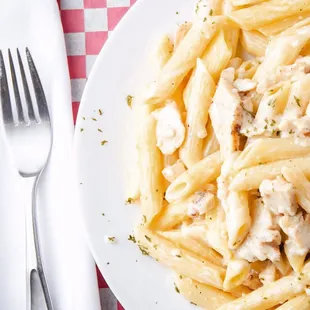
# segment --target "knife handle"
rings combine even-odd
[[[45,275],[44,273],[39,239],[37,222],[36,205],[37,187],[39,176],[35,177],[27,178],[27,182],[29,193],[31,193],[31,199],[26,207],[26,245],[27,259],[26,263],[27,267],[27,281],[26,285],[27,289],[27,310],[53,310],[53,307]]]

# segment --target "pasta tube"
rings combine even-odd
[[[224,281],[224,290],[227,291],[239,286],[245,281],[250,271],[251,267],[249,263],[245,260],[236,260],[232,259],[228,263],[225,280]]]
[[[230,302],[235,299],[231,294],[224,292],[213,287],[207,285],[196,281],[190,278],[181,275],[176,278],[175,282],[176,286],[182,295],[193,304],[202,307],[203,309],[214,310],[218,309],[220,306]]]
[[[143,253],[149,255],[160,262],[176,271],[178,273],[192,278],[198,281],[221,289],[223,285],[223,279],[225,271],[222,267],[213,264],[202,258],[182,249],[177,248],[174,244],[153,232],[139,225],[135,230],[135,237],[139,247]]]
[[[270,163],[244,169],[239,172],[234,178],[229,188],[231,190],[242,191],[254,189],[258,189],[263,180],[268,179],[272,179],[281,174],[283,167],[289,167],[293,169],[299,168],[303,172],[307,178],[310,177],[310,157],[303,157],[294,159],[278,161]]]
[[[295,168],[289,167],[283,167],[282,172],[282,173],[286,180],[292,184],[293,184],[296,189],[296,198],[299,205],[308,213],[310,213],[310,183],[307,179],[302,171],[296,167]]]
[[[209,45],[207,49],[203,55],[202,58],[209,72],[213,79],[217,82],[223,69],[226,68],[231,58],[233,53],[231,45],[228,39],[228,29],[222,29],[213,39]]]
[[[168,62],[160,72],[155,82],[150,85],[145,94],[145,102],[149,104],[157,104],[162,102],[169,98],[176,90],[190,70],[195,66],[197,58],[200,57],[210,41],[211,41],[219,26],[225,21],[225,17],[210,17],[206,22],[200,21],[195,22],[185,37],[181,42],[179,46]]]
[[[308,310],[309,308],[310,300],[310,296],[306,295],[307,294],[303,294],[301,295],[296,297],[283,304],[283,305],[277,308],[277,310],[291,310],[295,309],[302,310]]]
[[[139,140],[139,158],[140,172],[141,204],[142,213],[146,218],[147,222],[150,222],[154,216],[158,214],[162,208],[164,195],[164,179],[162,173],[164,167],[163,158],[160,151],[157,147],[156,134],[156,119],[150,114],[146,119]]]
[[[204,184],[212,183],[219,176],[222,162],[221,156],[219,152],[216,152],[205,158],[193,166],[181,175],[172,183],[171,183],[166,192],[166,197],[167,201],[172,202],[181,199],[194,192],[200,188],[202,188]]]
[[[200,59],[198,59],[196,68],[194,71],[189,84],[191,87],[190,93],[188,97],[188,102],[186,103],[187,109],[187,114],[186,123],[187,131],[185,140],[179,151],[179,155],[181,159],[189,169],[203,158],[203,140],[207,135],[206,125],[208,121],[209,114],[208,112],[215,90],[215,84],[204,64]]]
[[[263,35],[257,31],[249,31],[243,30],[242,32],[241,39],[240,41],[244,49],[249,53],[255,56],[262,57],[260,56],[265,56],[266,49],[268,45],[269,42],[267,38]]]
[[[218,310],[233,310],[237,309],[241,310],[268,309],[278,304],[286,301],[290,299],[303,292],[306,286],[300,282],[295,276],[286,276],[272,283],[264,285],[264,286],[248,294],[220,307]]]
[[[237,23],[242,29],[249,30],[256,29],[264,26],[273,22],[298,13],[302,11],[306,12],[310,11],[310,0],[295,0],[293,6],[290,0],[271,0],[265,2],[235,11],[231,12],[230,17],[233,21]]]
[[[229,249],[237,249],[246,237],[250,229],[251,225],[251,220],[248,202],[248,196],[247,192],[238,192],[232,191],[228,194],[227,205],[229,206],[226,215],[226,222],[228,234],[229,243]]]
[[[204,258],[213,264],[221,266],[222,258],[219,254],[209,247],[204,243],[199,242],[198,240],[187,235],[183,233],[182,232],[182,231],[178,229],[178,230],[167,231],[160,233],[162,236],[171,241],[179,247],[183,248],[195,254]]]
[[[241,153],[237,159],[234,164],[234,169],[239,170],[250,167],[263,164],[277,161],[287,159],[305,156],[310,155],[310,147],[304,147],[294,142],[294,139],[290,138],[259,138],[247,146]]]

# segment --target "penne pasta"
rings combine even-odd
[[[257,4],[261,3],[267,0],[231,0],[231,2],[233,5],[234,6],[245,6]]]
[[[241,37],[240,41],[242,45],[243,48],[249,53],[255,56],[265,56],[265,53],[269,42],[267,38],[262,34],[257,31],[249,31],[243,30],[241,33]]]
[[[220,150],[220,147],[217,139],[213,129],[211,119],[210,121],[210,117],[207,124],[207,136],[204,140],[203,149],[203,157],[206,157]]]
[[[156,80],[147,90],[145,94],[145,101],[149,104],[157,104],[162,102],[169,98],[176,90],[190,70],[195,66],[197,58],[201,56],[203,52],[221,24],[225,21],[225,17],[210,17],[206,22],[200,21],[195,22],[185,37],[181,42],[178,48],[164,67],[159,74]]]
[[[139,150],[139,136],[143,129],[143,123],[146,117],[147,117],[154,111],[155,107],[150,105],[143,104],[142,98],[136,98],[136,99],[129,95],[130,100],[133,101],[131,108],[132,108],[133,115],[135,126],[135,144],[136,144],[134,152],[134,164],[131,168],[129,181],[126,187],[126,201],[136,200],[141,196],[140,188],[140,179]],[[170,38],[167,36],[163,36],[162,38],[155,48],[155,52],[153,58],[154,67],[154,71],[157,72],[163,68],[170,58],[172,54],[173,47]]]
[[[301,170],[295,167],[294,169],[291,167],[283,167],[281,171],[286,180],[292,184],[293,184],[296,189],[295,192],[296,198],[298,203],[306,212],[310,213],[310,183]]]
[[[226,212],[226,224],[228,233],[229,247],[231,250],[238,248],[243,241],[246,237],[250,229],[251,225],[251,220],[248,202],[248,196],[247,192],[239,192],[231,191],[228,195],[227,201],[227,205],[230,206]]]
[[[283,114],[284,121],[289,120],[296,119],[301,117],[304,115],[310,100],[310,95],[308,90],[310,83],[310,75],[307,75],[303,76],[292,84],[290,93],[286,107]]]
[[[292,270],[291,266],[285,254],[286,253],[281,253],[280,260],[274,263],[276,267],[283,277],[289,274]]]
[[[259,62],[256,60],[254,59],[243,62],[237,69],[236,72],[236,77],[240,79],[252,79],[255,74],[257,69],[259,65]]]
[[[231,257],[231,253],[228,247],[228,237],[226,225],[226,216],[223,207],[219,204],[214,208],[206,214],[206,222],[207,230],[205,238],[207,243],[219,253],[223,256],[225,265]]]
[[[152,57],[154,68],[155,73],[157,73],[164,67],[171,57],[173,52],[173,45],[168,35],[164,35],[158,43],[154,52],[154,56]]]
[[[215,85],[213,80],[203,62],[198,58],[196,67],[189,83],[190,87],[190,93],[187,99],[189,101],[186,103],[187,109],[187,114],[186,123],[187,131],[185,140],[179,151],[179,155],[181,159],[189,169],[203,158],[203,140],[207,135],[206,125],[208,121],[209,114],[208,112],[215,90]]]
[[[272,23],[258,29],[262,34],[268,37],[270,36],[274,36],[280,33],[290,27],[295,25],[297,23],[306,18],[310,17],[310,11],[306,11],[306,12],[301,11],[296,14]]]
[[[171,183],[166,192],[166,197],[167,201],[172,202],[183,198],[203,187],[204,184],[212,183],[220,174],[220,169],[222,161],[219,151],[205,158],[193,166],[181,175],[172,183]]]
[[[277,310],[291,310],[295,309],[302,310],[307,310],[309,309],[310,301],[310,296],[306,295],[307,294],[303,294],[301,295],[296,297],[290,300],[277,308]]]
[[[151,226],[153,228],[151,229],[162,230],[162,231],[171,229],[182,222],[188,219],[190,215],[189,214],[189,209],[191,204],[197,199],[196,195],[198,194],[199,198],[201,197],[201,194],[207,193],[211,194],[211,199],[203,201],[205,202],[204,209],[205,207],[205,212],[209,212],[214,206],[214,201],[213,197],[216,191],[213,188],[213,186],[206,186],[204,191],[200,191],[191,195],[186,198],[182,200],[177,200],[176,202],[172,203],[167,206],[163,207],[160,213],[154,219]]]
[[[198,19],[203,20],[204,20],[210,16],[222,15],[223,13],[222,7],[223,1],[224,0],[199,0],[196,5],[195,10],[196,16],[197,14]]]
[[[283,160],[257,166],[243,169],[235,176],[229,188],[230,190],[243,191],[247,190],[258,189],[263,180],[276,178],[276,176],[280,175],[283,167],[299,168],[303,172],[307,178],[310,177],[310,157],[303,157],[294,159],[287,160]]]
[[[295,272],[301,272],[305,261],[306,255],[297,255],[292,252],[289,244],[286,243],[284,246],[284,250],[289,263]]]
[[[281,160],[305,156],[310,155],[310,147],[305,147],[295,143],[293,138],[258,138],[246,147],[241,153],[237,159],[234,164],[234,169],[239,170],[251,167]]]
[[[184,23],[179,26],[175,36],[174,48],[174,52],[180,44],[181,42],[185,37],[190,29],[192,25],[191,23],[187,22],[185,23]]]
[[[238,10],[231,13],[229,17],[243,29],[248,30],[257,29],[273,22],[298,13],[303,11],[304,12],[310,11],[310,0],[295,0],[293,6],[290,0],[270,0],[265,2]]]
[[[303,292],[306,286],[300,282],[295,276],[287,276],[272,283],[264,285],[264,286],[248,294],[218,308],[218,310],[233,310],[237,309],[239,310],[264,309],[268,309],[278,304],[286,301],[290,299]]]
[[[306,28],[305,31],[301,31],[301,30],[293,35],[286,35],[275,37],[268,45],[266,55],[262,63],[258,68],[254,76],[254,80],[262,84],[265,81],[269,79],[276,74],[278,67],[291,64],[296,60],[300,52],[307,42],[310,35],[310,33]],[[285,53],[282,51],[285,50]]]
[[[179,248],[169,241],[142,226],[138,226],[135,230],[135,238],[140,249],[143,253],[149,255],[155,259],[179,273],[194,279],[199,282],[207,284],[217,288],[222,288],[225,269],[219,266],[211,263],[206,260],[187,251]]]
[[[205,52],[202,56],[202,60],[203,60],[206,66],[208,71],[214,80],[216,82],[217,82],[223,69],[225,69],[229,62],[232,57],[233,53],[231,42],[229,42],[228,34],[229,28],[221,30],[213,39]]]
[[[226,276],[224,282],[224,291],[228,291],[241,285],[246,279],[250,271],[251,266],[250,265],[246,260],[233,260],[233,259],[229,261],[226,272]]]
[[[203,308],[203,309],[214,310],[218,309],[220,306],[230,302],[235,299],[231,294],[224,292],[213,287],[203,284],[185,276],[181,275],[175,279],[175,284],[176,286],[183,296],[193,304]]]
[[[156,119],[150,114],[145,120],[142,132],[140,133],[139,142],[139,158],[140,172],[141,206],[142,214],[146,217],[146,221],[149,222],[159,213],[163,205],[164,191],[164,186],[163,188],[164,180],[162,175],[163,165],[163,158],[159,150],[156,145]]]
[[[166,231],[159,234],[163,236],[163,237],[171,241],[179,247],[183,248],[203,258],[216,265],[222,266],[222,257],[216,252],[205,244],[194,238],[186,235],[187,234],[182,233],[182,231],[178,229],[179,230]]]

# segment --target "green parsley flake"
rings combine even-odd
[[[145,234],[145,239],[149,242],[151,243],[151,238],[146,235]]]
[[[180,291],[176,284],[174,282],[175,290],[177,293],[180,293]]]
[[[80,128],[80,132],[83,132],[84,130],[84,128]]]
[[[128,198],[125,203],[126,204],[132,204],[134,201],[134,199],[132,198]]]
[[[105,216],[105,213],[102,213],[102,216]]]
[[[211,17],[213,14],[213,10],[211,8],[209,14]]]
[[[134,235],[129,235],[128,238],[128,240],[134,243],[136,243],[136,239],[135,239]]]
[[[181,258],[183,256],[179,255],[176,255],[176,257]]]
[[[300,100],[301,99],[295,96],[294,97],[294,98],[296,102],[296,104],[300,107],[301,107]]]
[[[244,111],[249,114],[254,118],[255,116],[256,115],[252,112],[246,109],[242,103],[241,102],[241,106]]]
[[[158,249],[158,245],[154,244],[153,247],[156,251]]]
[[[199,10],[199,4],[200,4],[202,0],[199,0],[197,4],[196,5],[195,13],[197,14]]]
[[[98,110],[99,114],[100,115],[104,114],[103,113],[101,109]]]
[[[142,245],[139,245],[139,248],[142,254],[143,255],[148,256],[149,255],[148,248]]]
[[[273,107],[271,108],[275,108],[275,105],[276,99],[271,99],[268,103],[267,105]]]
[[[263,299],[267,300],[269,298],[265,297]]]
[[[130,95],[128,95],[127,98],[127,104],[130,108],[132,106],[132,102],[134,97]]]
[[[108,237],[108,240],[113,243],[115,242],[115,237]]]
[[[189,302],[192,304],[196,306],[197,306],[197,304],[193,302]]]
[[[103,140],[102,142],[101,140],[101,146],[103,146],[109,142],[107,140]]]
[[[203,22],[206,22],[207,20],[206,16],[205,18],[204,16]]]
[[[97,119],[96,118],[92,118],[93,121],[97,121]]]
[[[100,133],[104,132],[99,128],[98,127],[98,132],[102,132]]]

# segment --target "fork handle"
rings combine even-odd
[[[27,310],[53,310],[52,303],[43,267],[38,231],[36,206],[37,196],[37,186],[41,175],[25,179],[29,185],[29,192],[31,192],[31,202],[26,207],[26,242],[27,262],[26,260],[27,268],[27,281],[26,285],[27,289]]]

